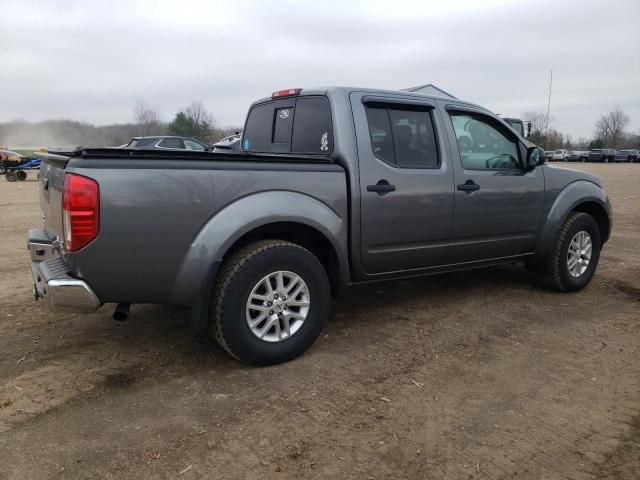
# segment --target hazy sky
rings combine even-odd
[[[345,85],[398,89],[432,82],[457,96],[509,116],[518,116],[528,110],[546,110],[549,70],[555,71],[551,107],[553,126],[576,137],[591,135],[598,115],[620,105],[632,118],[631,130],[640,131],[640,0],[566,1],[447,0],[412,2],[388,1],[262,1],[204,2],[182,1],[0,0],[0,120],[70,118],[101,124],[131,121],[137,98],[156,106],[167,121],[180,107],[195,99],[202,100],[222,125],[241,125],[250,102],[281,88],[327,85]]]

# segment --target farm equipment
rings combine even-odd
[[[11,155],[12,156],[7,156],[0,161],[0,174],[5,174],[6,181],[13,182],[26,180],[27,176],[26,170],[30,170],[39,169],[41,161],[36,158],[25,158],[20,156],[18,157]]]

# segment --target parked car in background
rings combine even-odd
[[[210,147],[204,143],[192,138],[175,136],[150,136],[146,137],[134,137],[126,144],[119,148],[132,149],[174,150],[205,151],[209,151]]]
[[[567,157],[567,161],[572,162],[586,162],[589,157],[589,152],[587,151],[570,151]]]
[[[616,153],[615,160],[617,162],[628,162],[633,163],[638,161],[640,156],[640,150],[621,150]]]
[[[220,140],[212,145],[212,152],[229,153],[241,153],[241,132],[237,132],[232,135],[226,137]]]
[[[544,157],[546,161],[551,161],[553,158],[554,151],[544,151]]]
[[[569,152],[565,149],[561,149],[554,151],[552,155],[552,160],[555,161],[567,161],[568,155],[569,157]]]
[[[616,153],[616,149],[592,149],[589,153],[589,161],[594,162],[600,162],[607,163],[611,162],[615,160]]]

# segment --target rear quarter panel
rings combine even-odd
[[[135,168],[124,168],[126,162],[113,161],[108,168],[85,168],[92,161],[71,161],[66,171],[84,175],[97,180],[100,186],[100,232],[95,241],[83,250],[69,255],[69,262],[75,275],[87,279],[102,302],[170,303],[190,305],[199,291],[198,286],[211,263],[222,258],[231,238],[237,237],[250,225],[292,219],[313,224],[327,224],[327,217],[336,219],[326,230],[343,252],[346,248],[347,230],[347,200],[344,170],[335,165],[311,165],[210,162],[174,161],[164,165],[137,159]],[[330,212],[326,218],[313,219],[316,212],[309,209],[301,198],[317,206],[316,211]],[[223,214],[231,205],[236,205],[231,216]]]

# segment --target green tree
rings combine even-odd
[[[595,149],[599,149],[604,148],[604,143],[602,139],[598,138],[597,138],[589,142],[589,147],[588,145],[589,150]]]
[[[214,134],[215,126],[215,121],[211,113],[207,111],[202,102],[198,102],[194,101],[188,106],[179,111],[172,122],[168,125],[168,132],[172,135],[192,137],[205,142],[210,142]]]

